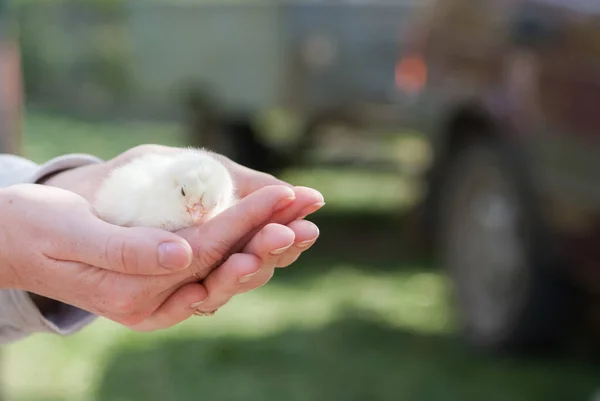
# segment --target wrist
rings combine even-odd
[[[20,201],[19,194],[23,189],[23,187],[31,184],[18,184],[4,188],[0,188],[0,289],[23,289],[24,285],[18,270],[20,253],[18,248],[13,245],[19,241],[14,238],[19,236],[22,228],[18,223],[14,221],[13,217],[17,212],[14,210]]]

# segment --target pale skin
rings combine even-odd
[[[144,145],[132,149],[105,163],[77,168],[52,176],[42,185],[17,185],[0,190],[0,265],[5,267],[0,273],[0,284],[4,288],[20,288],[29,292],[74,305],[138,331],[151,331],[168,328],[190,318],[196,311],[211,312],[220,308],[235,296],[262,286],[270,280],[276,268],[288,266],[315,243],[319,234],[317,226],[303,218],[324,206],[322,195],[318,191],[303,187],[294,187],[269,175],[246,168],[226,158],[220,157],[237,183],[240,202],[202,226],[186,229],[175,233],[149,228],[127,228],[110,225],[96,217],[90,204],[95,191],[112,168],[138,155],[153,151],[172,152],[177,149],[153,145]]]

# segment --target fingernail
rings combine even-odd
[[[261,270],[257,270],[256,272],[243,276],[240,278],[238,280],[239,283],[242,284],[249,282],[253,276],[254,276]]]
[[[298,220],[302,220],[303,219],[309,215],[315,212],[321,208],[327,203],[324,202],[320,202],[313,204],[302,209],[299,215],[302,216],[298,218]]]
[[[306,248],[310,246],[314,243],[316,242],[316,238],[313,239],[304,241],[297,244],[297,247],[300,248]]]
[[[190,307],[191,309],[195,309],[201,305],[207,300],[205,298],[205,300],[191,304]]]
[[[159,244],[158,253],[159,264],[163,267],[170,270],[176,270],[183,269],[189,266],[191,262],[191,249],[183,244],[172,242]]]
[[[282,254],[290,248],[293,244],[293,241],[292,243],[284,247],[271,251],[270,254],[274,255],[278,255]]]
[[[292,196],[281,200],[275,204],[274,209],[274,211],[278,211],[290,205],[296,198],[295,196]]]

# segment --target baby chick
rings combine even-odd
[[[185,149],[174,154],[148,154],[137,158],[113,170],[102,184],[95,196],[94,207],[100,218],[112,224],[128,227],[136,226],[153,227],[173,231],[204,223],[232,205],[235,201],[234,181],[225,166],[212,156],[208,150]]]

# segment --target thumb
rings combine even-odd
[[[85,225],[85,231],[67,237],[72,239],[65,250],[70,254],[67,259],[122,273],[142,275],[154,275],[167,274],[187,268],[191,264],[193,252],[188,242],[180,236],[170,232],[154,228],[136,227],[128,228],[110,224],[98,218],[94,218],[94,223]]]

